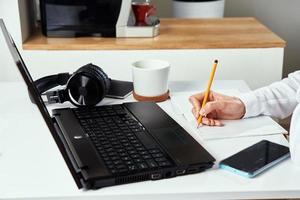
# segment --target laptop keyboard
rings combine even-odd
[[[75,114],[79,120],[85,132],[88,134],[106,165],[112,174],[128,173],[133,172],[152,169],[162,167],[167,167],[173,165],[156,144],[150,144],[149,146],[149,141],[146,141],[148,144],[143,143],[144,138],[141,137],[146,130],[141,124],[131,117],[121,105],[114,105],[112,106],[105,106],[89,108],[82,108],[74,109]]]

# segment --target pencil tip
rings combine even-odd
[[[217,64],[218,62],[217,58],[214,62]]]
[[[197,126],[197,129],[202,126],[204,125],[201,123],[200,122]]]

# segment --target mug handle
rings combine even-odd
[[[152,5],[151,4],[151,8],[148,10],[149,11],[145,13],[145,18],[147,18],[151,16],[151,15],[155,15],[156,10],[156,6]]]

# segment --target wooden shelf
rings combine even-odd
[[[167,49],[207,49],[230,48],[282,48],[286,45],[285,41],[272,32],[266,27],[253,18],[224,18],[222,19],[161,19],[160,35],[154,38],[112,38],[90,37],[68,38],[48,38],[42,35],[38,30],[23,43],[23,49],[28,50],[144,50]]]

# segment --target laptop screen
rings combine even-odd
[[[3,19],[0,19],[0,24],[4,37],[9,49],[12,56],[29,90],[30,95],[31,95],[39,109],[51,132],[56,130],[52,130],[53,126],[50,115],[40,95],[28,70],[16,46],[12,38],[8,32],[5,26]]]
[[[0,26],[7,44],[9,48],[11,54],[28,88],[30,94],[36,104],[46,123],[63,157],[78,187],[79,188],[83,187],[82,186],[78,179],[76,177],[76,173],[72,167],[72,164],[68,157],[67,153],[64,147],[54,126],[54,124],[46,107],[39,93],[29,72],[16,46],[12,38],[8,32],[3,21],[3,19],[0,19]]]

